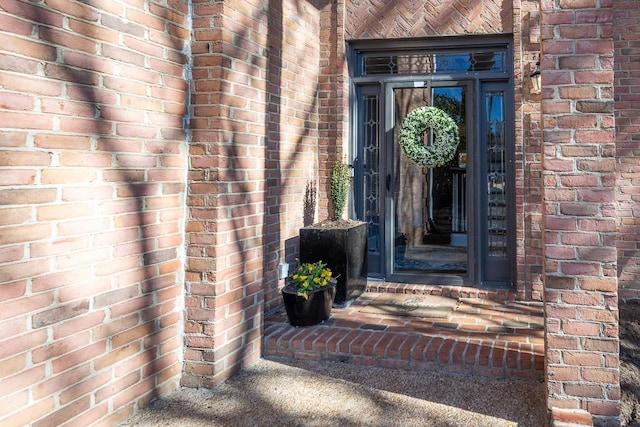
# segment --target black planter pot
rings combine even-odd
[[[339,228],[327,226],[322,223],[316,224],[300,229],[300,263],[324,261],[337,279],[336,295],[334,301],[334,307],[344,307],[349,305],[367,289],[367,257],[368,225],[364,222],[354,222],[348,223],[344,222],[343,226]]]
[[[330,317],[334,297],[336,288],[336,280],[331,277],[327,286],[309,292],[308,299],[298,296],[295,287],[291,284],[286,285],[282,290],[282,294],[286,311],[290,324],[294,326],[311,326],[322,322]]]

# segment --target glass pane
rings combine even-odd
[[[481,51],[475,52],[461,51],[459,52],[438,52],[364,57],[363,75],[383,74],[442,73],[459,73],[488,71],[505,72],[506,51]]]
[[[487,219],[487,253],[489,257],[498,257],[507,258],[507,194],[506,181],[505,128],[504,92],[487,92],[486,97],[487,125],[486,124],[487,133],[486,138],[487,142],[486,151],[486,183],[488,204]]]
[[[379,99],[378,95],[370,95],[364,97],[363,129],[363,170],[364,192],[364,220],[369,223],[369,239],[368,246],[369,252],[377,253],[381,253],[381,231],[379,205],[380,201],[379,180],[379,132],[378,128],[379,124]]]
[[[445,111],[458,123],[461,139],[456,155],[446,166],[434,168],[422,168],[406,157],[397,143],[394,146],[394,204],[395,208],[394,265],[394,272],[417,272],[466,273],[468,266],[467,245],[466,166],[467,150],[465,112],[465,87],[449,86],[449,87],[398,89],[394,90],[395,112],[395,142],[397,140],[402,121],[409,112],[416,108],[427,105],[433,105]],[[423,137],[426,145],[432,144],[433,135],[428,129]]]

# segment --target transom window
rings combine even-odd
[[[447,73],[458,73],[488,71],[505,72],[505,51],[487,51],[481,50],[476,52],[463,51],[414,53],[387,55],[382,56],[374,55],[362,57],[362,76],[371,75],[387,74],[396,75],[422,73],[428,74]]]

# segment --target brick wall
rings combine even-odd
[[[517,269],[518,279],[517,284],[518,298],[540,301],[543,297],[542,270],[543,257],[542,250],[542,200],[541,196],[542,182],[541,163],[542,157],[540,123],[540,95],[533,91],[529,77],[535,69],[536,63],[540,56],[540,1],[521,1],[518,19],[514,19],[514,34],[520,34],[514,38],[514,52],[521,52],[515,56],[514,78],[522,84],[515,86],[516,111],[516,149],[515,164],[516,174],[517,258]],[[519,10],[514,4],[514,10]]]
[[[331,215],[330,196],[330,171],[333,165],[338,159],[348,162],[352,160],[349,154],[349,94],[350,88],[348,76],[348,64],[346,58],[345,27],[345,6],[344,1],[331,2],[319,1],[318,6],[320,12],[319,35],[320,74],[318,88],[318,115],[319,119],[318,138],[318,153],[319,165],[318,170],[317,215],[316,219],[321,220],[327,219]]]
[[[577,2],[500,1],[400,2],[349,1],[217,2],[194,0],[190,41],[187,0],[105,2],[99,7],[68,1],[29,2],[0,0],[0,364],[1,368],[0,424],[61,425],[65,422],[110,425],[178,384],[211,387],[260,357],[262,313],[279,305],[277,264],[297,257],[298,229],[304,225],[304,193],[311,184],[319,193],[312,220],[327,218],[328,172],[332,162],[348,148],[349,87],[344,40],[355,38],[514,33],[517,189],[518,289],[520,297],[546,300],[549,407],[588,411],[598,423],[615,418],[619,396],[617,361],[617,285],[615,270],[615,230],[634,232],[633,89],[626,79],[635,69],[631,53],[635,1],[616,2],[618,145],[617,179],[624,185],[616,194],[613,155],[613,53],[611,9],[595,9],[596,0]],[[636,296],[635,241],[620,239],[621,295]],[[545,90],[541,96],[529,93],[527,79],[542,41]],[[627,215],[617,224],[613,205],[616,195]],[[192,105],[189,136],[183,130],[189,101]],[[187,52],[192,52],[192,83],[185,83],[190,74]],[[546,112],[539,118],[541,98]]]
[[[411,37],[441,35],[482,34],[511,33],[514,19],[513,8],[518,2],[491,0],[466,0],[434,1],[404,0],[384,3],[381,8],[381,2],[373,0],[346,0],[346,14],[345,21],[347,38]]]
[[[89,2],[58,1],[34,2],[0,1],[0,390],[0,425],[10,426],[112,425],[157,395],[177,387],[182,357],[182,257],[186,156],[183,120],[186,110],[183,49],[189,37],[186,2]]]
[[[640,199],[638,195],[640,163],[638,152],[638,137],[640,126],[640,118],[638,114],[638,102],[640,96],[637,92],[637,77],[640,70],[640,52],[637,45],[639,36],[636,30],[640,22],[640,5],[636,0],[614,1],[615,80],[616,139],[617,179],[618,190],[617,199],[619,203],[618,218],[618,268],[621,299],[640,299],[640,265],[638,261],[640,246],[638,239],[640,228],[638,205]]]
[[[186,313],[187,317],[184,384],[192,386],[209,386],[226,378],[260,357],[262,317],[264,310],[279,305],[277,265],[285,260],[292,261],[296,258],[298,229],[303,226],[303,204],[305,188],[309,182],[318,187],[320,160],[318,155],[319,109],[320,98],[319,63],[319,23],[321,11],[311,2],[275,2],[268,7],[261,1],[235,2],[194,2],[193,75],[194,79],[192,135],[187,235],[188,248]]]
[[[584,410],[592,414],[595,425],[617,425],[620,398],[618,352],[618,289],[616,265],[616,196],[613,91],[613,12],[609,1],[542,2],[542,95],[544,207],[544,263],[546,342],[546,366],[549,408]]]

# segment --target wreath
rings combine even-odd
[[[458,126],[452,118],[441,109],[434,107],[420,107],[411,111],[404,120],[401,126],[399,136],[399,142],[406,156],[418,165],[429,167],[436,167],[443,166],[452,160],[456,153],[459,142]],[[430,128],[434,133],[434,142],[426,147],[423,142],[423,133]]]

